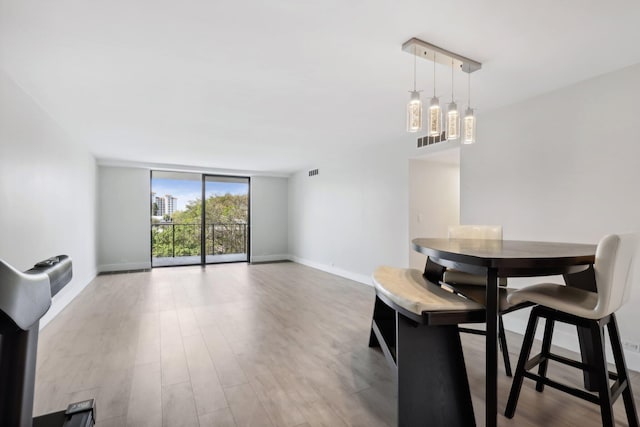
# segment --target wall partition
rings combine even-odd
[[[248,261],[249,247],[249,191],[250,181],[248,177],[230,177],[178,172],[152,171],[150,208],[151,216],[151,262],[153,267]]]

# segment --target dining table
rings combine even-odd
[[[498,390],[497,386],[498,364],[498,318],[499,314],[498,287],[499,278],[551,276],[563,275],[566,285],[596,291],[593,265],[595,261],[596,245],[590,244],[512,240],[477,239],[423,238],[412,239],[413,249],[427,256],[424,273],[426,278],[435,283],[440,283],[445,269],[452,269],[486,277],[486,346],[485,427],[497,427],[498,415]],[[583,361],[589,358],[590,352],[581,339],[583,331],[578,331]],[[595,386],[586,372],[584,379],[586,388],[591,389]]]

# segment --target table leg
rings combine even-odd
[[[447,325],[437,326],[419,325],[400,314],[397,314],[397,343],[398,353],[397,362],[398,388],[397,425],[401,427],[407,426],[454,427],[476,427],[466,368],[457,325]]]
[[[486,427],[493,427],[497,426],[497,385],[498,362],[498,281],[497,270],[490,267],[487,271],[486,302],[486,385],[485,391],[486,407]]]

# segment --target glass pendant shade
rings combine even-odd
[[[465,112],[464,123],[463,144],[471,144],[475,142],[476,138],[476,121],[473,109],[467,108]]]
[[[448,105],[447,116],[447,140],[454,140],[460,138],[460,119],[458,111],[457,106],[453,101]]]
[[[471,107],[471,73],[482,69],[482,64],[414,37],[402,45],[402,50],[413,55],[413,90],[410,90],[410,97],[406,109],[407,118],[406,127],[408,133],[424,132],[429,141],[419,140],[419,146],[429,145],[446,140],[454,141],[466,144],[476,143],[476,131],[477,125],[474,111]],[[425,59],[433,64],[433,96],[425,100],[425,105],[423,106],[418,89],[416,87],[416,66],[417,58]],[[438,75],[437,64],[450,66],[451,80],[451,98],[440,104],[436,82]],[[468,75],[468,89],[466,106],[459,109],[456,103],[456,70],[464,72]]]
[[[407,132],[417,132],[422,130],[422,103],[420,99],[420,95],[418,91],[411,91],[410,101],[407,106]]]
[[[433,137],[441,135],[442,125],[442,114],[438,98],[434,96],[431,100],[429,110],[428,135]]]

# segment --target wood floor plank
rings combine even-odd
[[[96,422],[95,427],[121,427],[126,425],[126,417],[122,416],[123,417],[113,417],[108,419],[102,420]]]
[[[161,350],[162,382],[163,386],[167,386],[186,382],[190,380],[186,358],[184,350],[183,341],[178,322],[177,314],[175,310],[166,310],[160,312],[160,338]]]
[[[229,408],[224,408],[209,414],[201,415],[199,418],[200,427],[237,427],[235,422],[232,414]]]
[[[190,307],[178,309],[177,312],[181,334],[183,337],[187,337],[200,334],[200,332],[195,315],[193,311]]]
[[[261,403],[274,426],[291,427],[304,423],[306,420],[296,404],[292,400],[290,395],[283,390],[279,388],[266,389],[254,383],[250,383],[256,393],[258,399]]]
[[[317,400],[315,401],[306,403],[300,406],[303,415],[307,421],[307,425],[311,427],[346,427],[347,423],[327,404],[323,401]]]
[[[269,417],[262,404],[259,400],[250,384],[246,383],[236,386],[229,387],[224,389],[226,397],[237,427],[278,427],[271,422]]]
[[[132,384],[126,418],[127,426],[160,427],[163,423],[161,366],[159,362],[146,364],[136,365],[133,371],[132,380]],[[96,403],[99,409],[101,402],[97,401]]]
[[[161,361],[161,347],[160,332],[159,315],[157,312],[147,313],[146,312],[140,315],[140,322],[138,338],[136,350],[135,364],[147,364]]]
[[[190,382],[183,382],[185,383],[174,384],[162,387],[162,399],[163,427],[198,427],[199,425],[195,403]]]
[[[214,366],[202,337],[199,333],[188,337],[184,337],[184,344],[188,367],[196,406],[198,415],[202,415],[215,412],[228,406],[224,392],[219,380]]]
[[[227,341],[217,327],[211,326],[201,329],[204,340],[210,356],[216,370],[219,381],[223,387],[228,387],[247,383],[246,375],[240,366]]]

